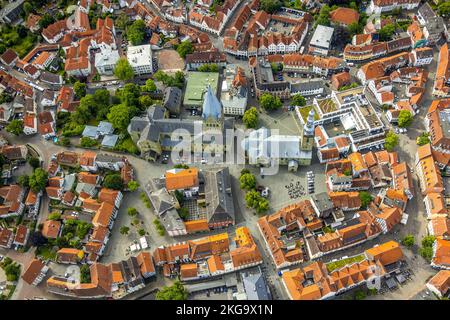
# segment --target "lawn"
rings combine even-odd
[[[12,49],[16,51],[20,58],[22,58],[31,51],[31,50],[35,45],[36,41],[36,37],[32,35],[28,35],[20,41],[19,42],[19,43],[13,46]]]
[[[308,105],[310,106],[304,106],[306,107],[299,108],[300,113],[302,116],[303,121],[306,123],[307,118],[309,113],[312,107],[313,108],[315,107],[312,105]],[[316,110],[315,111],[314,120],[316,121],[320,119],[318,114]]]
[[[359,255],[347,258],[332,262],[330,262],[326,264],[329,273],[337,269],[339,269],[345,266],[346,265],[361,261],[365,259],[365,256],[361,254],[362,255]]]
[[[138,148],[131,138],[132,137],[128,135],[122,139],[119,139],[119,140],[117,144],[114,148],[114,150],[125,152],[127,152],[131,154],[139,154],[140,152]]]
[[[43,260],[50,260],[55,261],[56,259],[56,251],[52,248],[48,246],[40,246],[36,251],[36,255],[42,257]]]

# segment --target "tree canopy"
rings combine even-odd
[[[413,120],[413,116],[411,112],[407,110],[401,110],[398,117],[398,126],[402,128],[407,127],[411,124]]]
[[[123,188],[123,181],[120,175],[121,174],[114,173],[112,174],[110,174],[106,175],[103,183],[103,187],[116,190],[122,190]]]
[[[126,81],[131,79],[134,77],[134,73],[133,69],[126,58],[120,58],[115,67],[114,71],[114,75],[121,80]]]
[[[32,190],[37,193],[38,192],[43,190],[46,186],[48,178],[48,173],[44,170],[41,168],[37,168],[33,171],[32,175],[29,178],[29,185]]]
[[[247,128],[256,128],[258,123],[258,113],[256,108],[255,107],[251,107],[251,108],[245,111],[242,119],[244,124]]]
[[[391,151],[397,146],[399,139],[397,135],[394,132],[390,131],[386,134],[385,143],[385,147],[387,151]]]
[[[254,189],[256,186],[256,179],[254,175],[250,173],[245,173],[240,176],[240,185],[241,189],[250,190]]]
[[[282,6],[282,2],[278,0],[261,0],[260,5],[260,9],[265,11],[271,14],[275,12],[281,8]]]
[[[306,99],[300,94],[295,94],[292,98],[291,104],[295,106],[301,106],[301,107],[306,105]]]
[[[402,241],[402,244],[406,246],[407,247],[411,247],[415,244],[415,240],[414,235],[410,234],[409,234],[405,236]]]
[[[127,106],[123,104],[113,106],[110,110],[110,111],[107,116],[108,121],[111,123],[114,128],[124,132],[130,122],[131,117],[130,116],[129,110]]]
[[[430,133],[424,132],[419,136],[417,137],[416,141],[417,145],[421,146],[426,144],[430,143],[429,134]]]
[[[145,37],[145,32],[146,26],[144,21],[140,19],[139,20],[135,20],[127,29],[126,34],[127,38],[134,46],[142,44],[143,41]]]
[[[182,284],[178,281],[177,281],[171,286],[165,286],[163,287],[157,292],[156,297],[157,300],[186,300],[188,296],[188,293]]]
[[[23,121],[18,119],[13,119],[6,127],[6,131],[15,135],[19,135],[23,132],[24,124],[23,126]]]
[[[86,88],[87,88],[85,83],[78,81],[76,81],[73,87],[76,99],[79,100],[86,95]]]
[[[373,198],[372,198],[371,194],[366,191],[360,191],[359,193],[359,197],[361,201],[361,206],[362,208],[366,208],[369,205]]]
[[[259,101],[261,106],[266,110],[276,110],[282,107],[282,103],[279,97],[276,97],[268,93],[264,93],[264,94],[260,96]]]
[[[194,48],[191,42],[189,41],[182,41],[176,48],[176,50],[183,59],[185,59],[187,54],[189,54],[193,52],[194,50]]]

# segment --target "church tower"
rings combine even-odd
[[[212,92],[211,86],[208,86],[203,103],[202,113],[203,123],[203,127],[205,131],[210,130],[218,129],[218,130],[222,131],[223,121],[223,115],[222,108],[221,104],[216,96],[216,94]]]
[[[308,115],[307,120],[303,127],[301,134],[301,150],[308,151],[312,151],[312,150],[314,143],[314,117],[315,113],[313,109],[311,109]]]

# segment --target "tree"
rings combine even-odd
[[[260,96],[259,100],[260,104],[264,109],[269,110],[274,110],[279,109],[282,105],[282,103],[279,97],[272,96],[272,95],[268,93],[264,93],[264,94]]]
[[[126,129],[130,121],[130,114],[128,109],[127,106],[126,106],[122,104],[121,104],[113,106],[110,110],[110,111],[107,116],[108,121],[111,122],[112,126],[117,129],[123,132],[125,132]]]
[[[397,146],[399,138],[398,137],[394,132],[390,131],[386,134],[385,142],[385,146],[386,150],[390,152],[391,151]]]
[[[52,212],[50,215],[49,213],[48,220],[54,220],[52,221],[59,220],[61,219],[61,213],[57,212]]]
[[[80,143],[82,147],[88,148],[96,146],[98,144],[97,140],[93,139],[89,137],[83,137],[80,139]]]
[[[126,58],[121,58],[117,63],[114,70],[114,75],[121,80],[126,81],[130,80],[134,77],[134,73],[133,69]]]
[[[137,181],[131,180],[133,181],[129,181],[127,185],[129,191],[133,192],[134,191],[138,189],[140,185],[139,184]]]
[[[297,94],[292,97],[292,102],[290,103],[294,106],[301,106],[301,107],[306,105],[306,100],[301,94]]]
[[[116,190],[122,190],[123,188],[123,181],[120,175],[121,174],[112,173],[114,174],[110,174],[106,175],[106,176],[103,183],[103,187]]]
[[[153,103],[153,101],[150,96],[146,95],[141,95],[138,100],[139,102],[140,107],[145,109],[152,105]]]
[[[25,16],[28,16],[33,10],[33,6],[28,2],[24,2],[23,5],[23,10],[25,14]]]
[[[20,175],[18,179],[18,183],[21,187],[26,188],[29,186],[29,176],[27,175]]]
[[[327,5],[323,5],[320,10],[319,14],[316,20],[315,25],[320,25],[329,26],[330,24],[329,16],[331,11],[331,8]]]
[[[13,134],[17,136],[21,134],[23,131],[23,126],[24,128],[23,122],[22,120],[14,119],[7,125],[6,130],[8,132]]]
[[[360,191],[359,193],[359,197],[361,201],[361,208],[365,208],[369,205],[373,198],[372,198],[371,194],[366,191]]]
[[[29,182],[30,188],[36,193],[40,191],[44,190],[45,187],[47,183],[48,177],[48,173],[44,170],[41,168],[36,168],[31,176],[30,175]]]
[[[142,86],[142,91],[151,92],[155,92],[157,89],[156,85],[152,79],[147,79],[144,86]]]
[[[430,133],[424,132],[419,136],[417,137],[416,142],[419,146],[422,146],[426,144],[430,143],[429,134]]]
[[[74,91],[76,100],[79,100],[85,96],[86,96],[86,91],[87,87],[85,83],[78,81],[77,80],[73,86]]]
[[[407,127],[412,123],[413,117],[412,113],[410,111],[406,110],[401,110],[398,117],[398,126],[402,128]]]
[[[156,297],[157,300],[186,300],[188,296],[188,293],[182,284],[178,281],[177,281],[171,286],[165,286],[163,287],[157,292]]]
[[[118,26],[116,27],[122,30],[125,30],[130,21],[128,16],[124,13],[121,13],[115,21],[115,25]]]
[[[35,169],[39,167],[40,167],[41,162],[39,158],[35,157],[30,157],[28,160],[28,162],[33,169]]]
[[[142,228],[138,230],[139,237],[140,236],[144,236],[146,233],[145,229]]]
[[[442,1],[438,6],[438,13],[442,16],[446,16],[450,14],[450,2],[446,1]]]
[[[392,37],[395,31],[395,25],[390,23],[381,28],[378,33],[381,41],[387,41],[392,40]]]
[[[178,211],[178,213],[181,219],[186,220],[189,216],[189,212],[188,208],[184,207],[181,207]]]
[[[120,233],[123,235],[127,235],[129,232],[130,228],[127,226],[122,226],[120,229]]]
[[[256,186],[256,179],[254,175],[250,173],[246,173],[246,174],[241,175],[239,181],[240,179],[240,185],[241,189],[250,190],[254,189]]]
[[[256,128],[258,123],[258,113],[256,108],[255,107],[251,107],[251,108],[245,111],[243,117],[243,122],[247,129],[248,128]]]
[[[421,243],[423,247],[432,247],[435,241],[435,237],[431,235],[430,236],[426,236],[423,238]]]
[[[261,0],[260,9],[266,11],[266,12],[271,14],[275,12],[281,8],[282,6],[282,2],[278,0]]]
[[[407,235],[403,238],[402,243],[403,245],[410,248],[411,247],[415,244],[415,240],[414,235],[410,234]]]
[[[128,28],[126,34],[127,38],[134,46],[142,44],[143,41],[145,36],[145,32],[146,26],[144,21],[140,19],[139,20],[135,20]]]
[[[194,50],[194,48],[191,42],[189,41],[183,41],[182,43],[177,46],[176,50],[183,59],[185,59],[187,54],[189,54],[193,52]]]
[[[137,216],[138,212],[136,208],[132,207],[130,207],[127,209],[127,213],[130,217],[134,217]]]
[[[90,272],[90,268],[88,264],[83,264],[80,268],[80,283],[90,283],[91,281]]]
[[[202,72],[218,72],[219,69],[217,64],[202,64],[197,70],[197,71]]]
[[[55,22],[55,20],[52,16],[47,13],[41,17],[41,18],[38,23],[39,25],[42,29],[46,28],[51,24]]]

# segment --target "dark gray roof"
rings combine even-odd
[[[142,276],[140,270],[139,264],[136,257],[131,257],[127,260],[122,261],[118,264],[120,264],[121,272],[123,276],[124,281],[128,287],[132,288],[140,285],[144,284],[144,281]]]
[[[235,213],[233,196],[231,184],[231,180],[228,167],[205,171],[203,173],[205,181],[204,191],[205,189],[206,210],[208,223],[219,223],[229,221],[235,221]]]
[[[175,87],[167,87],[164,92],[163,103],[163,105],[170,113],[175,114],[179,114],[182,100],[182,92],[179,88]]]
[[[429,4],[429,3],[425,2],[418,10],[418,14],[427,22],[431,19],[437,17],[435,13]]]
[[[322,80],[316,80],[314,81],[303,82],[292,84],[291,85],[291,91],[292,93],[299,92],[314,90],[318,89],[319,88],[324,87],[324,84]]]
[[[148,118],[149,117],[136,117],[138,116],[131,118],[130,124],[128,128],[129,133],[134,132],[141,132],[143,131],[145,127],[147,127],[150,122]]]
[[[331,200],[326,192],[322,192],[314,195],[311,197],[319,211],[321,212],[325,212],[333,209],[333,204]]]
[[[120,162],[124,162],[124,158],[123,157],[115,156],[107,154],[97,154],[96,158],[96,162],[115,162],[119,163]]]
[[[58,84],[62,83],[62,77],[59,75],[51,73],[46,71],[42,71],[40,78],[40,80],[41,80],[47,83],[54,84]]]

